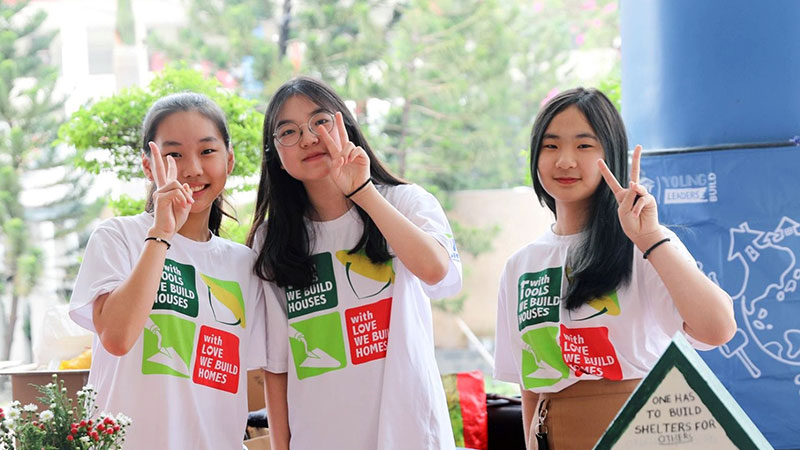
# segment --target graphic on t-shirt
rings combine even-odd
[[[144,330],[143,343],[142,374],[164,374],[187,378],[191,377],[189,367],[191,360],[196,326],[194,322],[172,315],[158,314],[151,314],[149,323]]]
[[[366,254],[364,250],[362,249],[352,254],[347,250],[340,250],[336,252],[336,257],[345,267],[345,271],[348,282],[355,295],[360,299],[376,296],[385,290],[394,283],[395,275],[393,268],[392,258],[384,263],[373,263]]]
[[[562,359],[561,350],[556,339],[558,328],[554,326],[547,326],[530,330],[522,335],[523,344],[522,357],[522,376],[523,386],[527,389],[553,385],[568,376],[569,370]]]
[[[452,261],[457,262],[461,261],[460,260],[460,256],[458,252],[456,243],[455,239],[453,235],[448,233],[443,234],[449,239],[451,240],[452,247],[449,251],[449,255]]]
[[[360,364],[385,357],[387,348],[392,298],[388,298],[374,303],[346,310],[345,316],[350,352],[350,357],[353,364]]]
[[[208,287],[209,302],[213,314],[216,321],[228,325],[239,325],[246,329],[245,306],[242,293],[238,282],[217,279],[204,274],[199,274]]]
[[[195,364],[193,374],[193,381],[198,384],[233,393],[238,392],[239,380],[239,338],[233,334],[207,326],[201,326],[198,340]]]
[[[285,289],[287,301],[288,317],[291,318],[299,317],[307,314],[337,307],[338,301],[335,277],[333,271],[332,257],[330,253],[326,252],[318,254],[312,256],[316,270],[311,285],[303,289],[295,289],[290,286]]]
[[[561,324],[561,334],[559,339],[564,360],[578,377],[587,374],[597,376],[611,380],[622,380],[622,370],[614,347],[608,337],[608,328],[604,327],[584,328],[568,328]]]
[[[346,355],[342,331],[341,318],[339,312],[331,313],[289,324],[295,331],[295,335],[290,337],[290,345],[298,379],[302,379],[319,375],[330,371],[342,369],[346,366]]]
[[[614,316],[618,316],[621,311],[617,294],[617,290],[612,292],[601,297],[596,298],[588,302],[576,311],[569,311],[570,319],[573,321],[584,321],[605,314]],[[591,312],[587,314],[583,308],[590,307],[598,312]]]
[[[198,299],[195,281],[195,270],[193,266],[179,263],[166,258],[156,299],[153,306],[153,310],[170,310],[178,312],[191,317],[197,317],[198,313]]]
[[[520,276],[518,282],[518,303],[517,308],[519,331],[531,325],[547,322],[559,322],[560,295],[562,270],[559,266],[532,273],[525,273]]]

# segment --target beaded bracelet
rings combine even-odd
[[[149,236],[145,238],[145,242],[152,240],[153,241],[160,242],[166,244],[168,250],[170,249],[171,245],[168,241],[162,238],[153,236]]]

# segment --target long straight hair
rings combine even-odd
[[[260,278],[271,281],[282,287],[290,286],[300,288],[309,286],[312,282],[315,272],[310,252],[312,239],[303,218],[312,208],[307,192],[302,182],[294,178],[283,170],[273,140],[279,112],[286,101],[293,96],[302,96],[331,113],[341,112],[349,140],[364,149],[370,161],[370,175],[376,184],[393,186],[406,183],[389,172],[375,155],[343,100],[328,86],[320,80],[307,77],[297,77],[286,82],[275,92],[266,110],[262,136],[264,150],[253,224],[247,239],[247,245],[252,247],[260,226],[267,220],[266,233],[256,261],[254,271]],[[363,230],[360,240],[349,253],[354,253],[363,250],[373,263],[385,262],[392,258],[385,239],[374,222],[364,210],[355,205],[363,224]]]
[[[568,309],[573,310],[590,301],[606,294],[629,282],[631,276],[633,244],[623,231],[618,218],[618,204],[613,192],[602,180],[591,198],[581,241],[568,252],[567,265],[570,269],[568,287],[564,298]],[[545,191],[537,175],[538,161],[544,133],[555,116],[571,106],[577,107],[585,117],[597,136],[604,150],[604,160],[613,174],[622,185],[626,185],[628,178],[628,143],[624,124],[619,113],[610,100],[601,92],[595,89],[576,88],[561,93],[553,98],[541,109],[536,118],[531,133],[530,167],[534,190],[540,202],[551,210],[556,216],[556,200]]]
[[[149,157],[151,152],[148,143],[155,140],[159,125],[170,115],[177,112],[196,112],[207,118],[215,125],[223,140],[227,151],[232,151],[229,131],[225,114],[215,102],[205,95],[191,92],[185,92],[168,95],[157,100],[149,109],[143,121],[142,132],[143,139],[142,144],[142,152]],[[234,218],[223,209],[224,197],[222,193],[212,203],[209,218],[208,228],[214,235],[218,235],[223,216]],[[153,194],[156,188],[155,183],[152,183],[149,192],[145,208],[146,212],[152,213],[154,208]]]

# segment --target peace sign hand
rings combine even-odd
[[[349,140],[341,111],[335,114],[335,129],[333,137],[322,125],[317,128],[317,133],[326,147],[331,157],[330,176],[344,195],[350,194],[370,177],[370,161],[365,151],[360,146],[356,146]]]
[[[148,235],[160,237],[169,240],[185,223],[194,201],[189,185],[185,183],[181,185],[177,180],[177,168],[173,156],[166,156],[167,168],[165,169],[160,150],[154,142],[149,142],[153,179],[157,188],[153,194],[154,209],[155,215],[154,223]]]
[[[623,188],[618,182],[610,170],[602,159],[598,160],[597,164],[605,181],[614,194],[619,205],[618,212],[620,223],[624,232],[639,249],[643,251],[662,238],[662,232],[658,220],[656,200],[639,182],[640,163],[642,147],[638,145],[634,149],[631,173],[631,180],[628,188]]]

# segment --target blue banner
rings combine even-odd
[[[658,200],[660,222],[669,227],[680,237],[696,259],[702,271],[729,293],[733,299],[738,329],[733,339],[720,348],[700,354],[772,445],[779,449],[800,448],[800,271],[800,147],[747,149],[663,155],[646,155],[642,160],[642,182]]]

